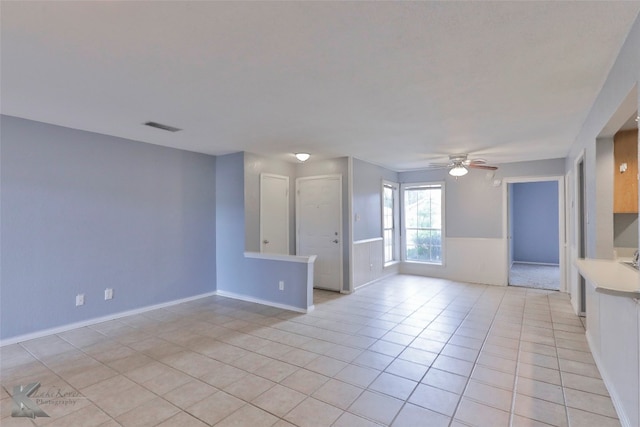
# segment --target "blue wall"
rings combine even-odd
[[[382,183],[384,179],[391,182],[398,182],[398,173],[386,169],[357,159],[353,159],[353,214],[359,216],[360,220],[354,218],[353,227],[354,242],[355,241],[382,237]]]
[[[0,185],[1,189],[1,291],[0,338],[5,339],[143,307],[215,291],[216,287],[216,250],[215,157],[178,150],[6,116],[2,116]],[[74,296],[79,293],[85,293],[85,305],[76,308]],[[114,300],[105,301],[103,290],[108,287],[114,288]]]
[[[216,252],[218,256],[217,281],[218,289],[246,294],[244,279],[245,224],[244,199],[244,153],[235,153],[217,157],[216,172],[217,176],[216,183]],[[237,284],[242,287],[236,289]]]
[[[312,267],[305,263],[268,260],[245,257],[245,152],[216,157],[216,240],[217,266],[217,290],[238,296],[303,309],[307,309],[307,269]],[[285,290],[280,292],[278,286],[281,279],[285,282]]]
[[[399,173],[400,182],[407,183],[445,181],[445,199],[446,237],[475,238],[503,238],[503,201],[502,186],[493,187],[493,179],[501,179],[507,177],[559,176],[564,175],[564,158],[538,161],[507,163],[500,164],[498,169],[495,173],[495,177],[488,176],[486,170],[470,169],[467,175],[457,180],[449,175],[446,170],[426,170],[403,172]]]
[[[513,183],[511,195],[513,203],[511,215],[513,230],[513,262],[525,262],[559,264],[558,182],[554,181],[540,182]]]
[[[446,169],[436,169],[404,172],[399,173],[400,182],[405,183],[438,182],[445,182],[445,229],[446,237],[485,238],[502,238],[502,193],[501,188],[493,187],[491,180],[486,179],[486,171],[470,169],[467,175],[458,179],[450,176]]]

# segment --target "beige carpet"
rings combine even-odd
[[[509,277],[509,285],[513,286],[553,290],[559,290],[560,280],[560,271],[559,266],[532,264],[515,262],[510,270]]]

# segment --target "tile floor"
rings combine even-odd
[[[582,321],[572,313],[567,295],[532,289],[475,285],[414,276],[395,276],[367,287],[350,296],[316,290],[314,311],[305,315],[220,297],[211,297],[1,348],[0,424],[5,427],[38,425],[61,426],[279,426],[459,426],[619,426],[617,415],[587,346]],[[34,419],[11,417],[13,387],[40,381],[41,387],[32,397],[50,417]]]

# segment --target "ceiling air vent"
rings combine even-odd
[[[176,132],[182,130],[182,129],[167,125],[155,122],[150,121],[145,123],[143,123],[147,126],[153,127],[159,129],[171,132]]]

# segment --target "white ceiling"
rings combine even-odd
[[[221,154],[243,150],[291,159],[294,151],[308,151],[320,158],[350,155],[397,170],[415,169],[446,158],[449,153],[468,152],[494,163],[564,157],[577,134],[640,8],[639,2],[127,2],[1,2],[1,110],[4,114],[210,154]],[[181,132],[169,133],[141,125],[150,120],[182,128]]]

